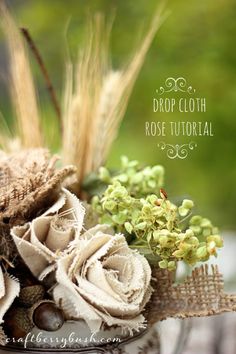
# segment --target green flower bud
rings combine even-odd
[[[126,198],[128,194],[126,188],[120,185],[121,186],[117,186],[113,191],[111,194],[111,198],[118,198],[116,199]]]
[[[215,255],[216,253],[216,245],[215,241],[209,241],[211,242],[207,243],[207,250],[210,255]]]
[[[159,241],[160,245],[165,248],[171,248],[174,244],[174,240],[170,237],[164,236],[160,236]]]
[[[195,225],[199,226],[201,224],[202,218],[201,216],[197,215],[193,216],[190,220],[190,225]]]
[[[152,232],[148,232],[147,237],[147,241],[149,244],[152,240],[153,236]]]
[[[131,160],[133,161],[129,161],[128,166],[130,168],[134,168],[138,167],[139,163],[137,160]]]
[[[159,261],[159,263],[158,263],[160,268],[163,269],[169,268],[168,267],[168,261],[166,260],[161,260],[163,261]]]
[[[192,249],[192,245],[187,243],[188,242],[183,242],[182,244],[181,242],[180,249],[184,254],[186,254]]]
[[[164,175],[164,170],[163,166],[159,165],[155,165],[157,166],[153,166],[152,169],[152,173],[157,176],[162,175]]]
[[[203,247],[198,248],[196,252],[196,254],[198,258],[198,259],[202,260],[200,259],[204,259],[208,256],[207,247],[205,246],[201,246]]]
[[[175,253],[174,251],[172,255],[175,257],[180,259],[184,257],[184,253],[185,254],[183,250],[176,250]]]
[[[149,180],[147,183],[148,187],[151,187],[149,188],[154,189],[156,186],[156,182],[153,180]]]
[[[197,237],[191,237],[188,241],[192,246],[197,247],[199,246],[199,241]]]
[[[117,204],[112,200],[108,200],[103,203],[103,208],[109,211],[112,211],[116,208]]]
[[[140,216],[140,211],[138,209],[134,209],[136,210],[133,210],[131,215],[132,223],[135,224],[139,218]]]
[[[99,170],[99,177],[103,182],[108,183],[110,182],[111,177],[109,172],[107,168],[103,167],[100,167]]]
[[[185,208],[182,206],[181,205],[178,209],[180,216],[184,217],[187,216],[188,212],[189,214],[189,209]]]
[[[183,208],[188,209],[192,209],[194,205],[193,201],[188,199],[184,199],[182,203]]]
[[[203,236],[206,237],[211,235],[212,233],[211,228],[204,228],[202,231]]]
[[[159,238],[159,242],[162,247],[166,247],[166,246],[168,242],[168,237],[166,236],[160,236]]]
[[[194,236],[194,233],[192,229],[187,229],[185,233],[187,237],[191,237]]]
[[[212,227],[212,235],[218,235],[219,233],[219,231],[217,227]]]
[[[126,221],[127,217],[125,214],[119,213],[120,214],[116,214],[112,216],[112,220],[117,224],[119,225],[123,225]]]
[[[157,203],[158,197],[154,194],[152,194],[147,197],[147,201],[151,203],[153,205],[155,205],[156,201]]]
[[[163,229],[159,231],[161,236],[169,236],[170,234],[169,230],[165,229]]]
[[[195,235],[200,235],[201,233],[201,227],[199,226],[190,226],[190,228],[193,232]]]
[[[176,262],[174,261],[169,261],[168,264],[168,270],[171,271],[172,271],[176,269]]]
[[[164,215],[165,211],[164,212],[163,208],[161,208],[158,206],[153,206],[151,209],[152,214],[158,217],[162,217],[160,216]]]
[[[140,184],[138,183],[142,182],[143,178],[143,176],[141,172],[137,173],[132,177],[132,183],[136,184]]]
[[[128,165],[129,163],[129,160],[127,156],[121,156],[121,165],[124,170]]]
[[[185,241],[186,237],[187,238],[189,237],[185,234],[187,233],[180,233],[175,236],[178,237],[178,239],[180,242]]]
[[[128,180],[128,176],[125,174],[121,174],[119,175],[115,177],[114,176],[114,180],[116,180],[122,183],[126,183]]]
[[[209,219],[203,218],[201,222],[201,227],[204,228],[211,228],[212,226],[212,225]]]
[[[149,166],[143,169],[143,175],[146,177],[151,177],[152,175],[152,170]]]
[[[147,224],[146,222],[143,222],[139,223],[136,225],[135,226],[136,229],[139,230],[144,230],[146,228]]]
[[[209,242],[214,241],[217,247],[219,248],[223,247],[223,239],[218,235],[212,235],[207,237],[207,242]]]
[[[158,242],[159,241],[160,233],[158,230],[155,230],[152,235],[155,242]]]
[[[150,215],[152,210],[151,206],[149,204],[145,204],[142,209],[143,213],[149,215]]]
[[[124,226],[126,230],[129,234],[131,234],[133,230],[133,227],[131,223],[129,222],[125,222]]]

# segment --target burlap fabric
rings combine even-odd
[[[50,158],[47,150],[41,149],[33,149],[9,155],[0,151],[0,229],[1,233],[0,244],[0,255],[9,258],[14,258],[15,249],[9,231],[14,225],[21,225],[35,217],[46,208],[52,204],[58,197],[58,193],[62,185],[69,178],[73,176],[76,170],[74,166],[68,166],[58,170],[55,168],[55,164],[58,159],[57,157]]]
[[[178,284],[174,283],[174,273],[157,267],[152,269],[154,294],[148,304],[145,315],[149,326],[159,321],[170,317],[177,318],[183,318],[209,316],[226,312],[236,311],[236,294],[232,295],[224,293],[224,287],[223,276],[219,271],[217,266],[212,266],[209,268],[207,264],[193,270],[192,275],[187,277],[183,282]]]

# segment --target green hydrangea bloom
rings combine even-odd
[[[121,232],[127,235],[130,247],[139,249],[139,251],[146,255],[152,255],[152,259],[155,258],[161,268],[167,268],[172,271],[175,268],[178,261],[183,261],[191,266],[198,262],[208,260],[211,255],[217,256],[217,249],[223,246],[223,242],[216,227],[207,219],[197,215],[193,216],[186,225],[186,218],[190,217],[194,204],[192,200],[184,199],[182,203],[179,207],[169,201],[164,190],[159,188],[162,186],[164,170],[161,166],[147,167],[140,170],[139,165],[137,161],[129,161],[126,157],[122,157],[122,169],[121,173],[113,176],[104,168],[100,168],[100,177],[105,183],[110,183],[100,198],[96,195],[92,200],[92,206],[99,216],[101,223],[106,223],[112,226],[116,232]],[[161,191],[156,195],[157,190]]]

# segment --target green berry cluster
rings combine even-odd
[[[139,162],[135,160],[131,161],[125,156],[121,156],[121,166],[120,170],[112,174],[106,167],[100,167],[98,176],[101,182],[109,185],[117,181],[121,183],[128,191],[131,195],[137,198],[145,196],[149,194],[155,193],[163,185],[164,179],[164,169],[161,165],[157,165],[152,167],[148,166],[143,168],[140,166]]]
[[[222,239],[218,234],[218,230],[212,226],[209,220],[196,216],[192,217],[186,228],[183,221],[189,216],[194,205],[192,201],[187,199],[183,200],[182,205],[178,207],[169,201],[165,192],[161,188],[159,197],[155,193],[143,197],[139,197],[140,188],[138,191],[138,197],[133,195],[133,189],[130,188],[131,184],[125,185],[121,181],[113,179],[112,183],[106,189],[101,199],[96,195],[92,200],[92,204],[99,216],[100,223],[106,223],[112,226],[116,231],[126,234],[129,241],[130,247],[137,248],[146,255],[149,253],[157,259],[161,268],[175,269],[177,261],[183,260],[188,264],[193,265],[198,262],[207,260],[212,255],[216,255],[216,249],[222,246]]]

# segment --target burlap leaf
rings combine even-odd
[[[154,292],[146,310],[146,316],[148,323],[150,326],[158,321],[166,319],[170,317],[179,318],[200,317],[213,315],[227,312],[236,311],[236,295],[232,295],[224,293],[224,287],[223,276],[219,271],[217,266],[212,265],[210,271],[208,265],[205,265],[198,268],[194,269],[191,276],[186,277],[183,283],[178,284],[174,284],[174,274],[168,271],[157,268],[153,268],[153,284]]]
[[[75,167],[71,166],[66,167],[60,170],[55,170],[54,165],[58,158],[54,157],[50,159],[47,150],[41,149],[32,149],[4,157],[0,158],[0,177],[1,181],[0,194],[0,217],[15,216],[19,213],[23,215],[29,213],[30,208],[37,206],[38,209],[42,199],[50,196],[50,191],[55,190],[58,185],[67,177],[75,172]]]

